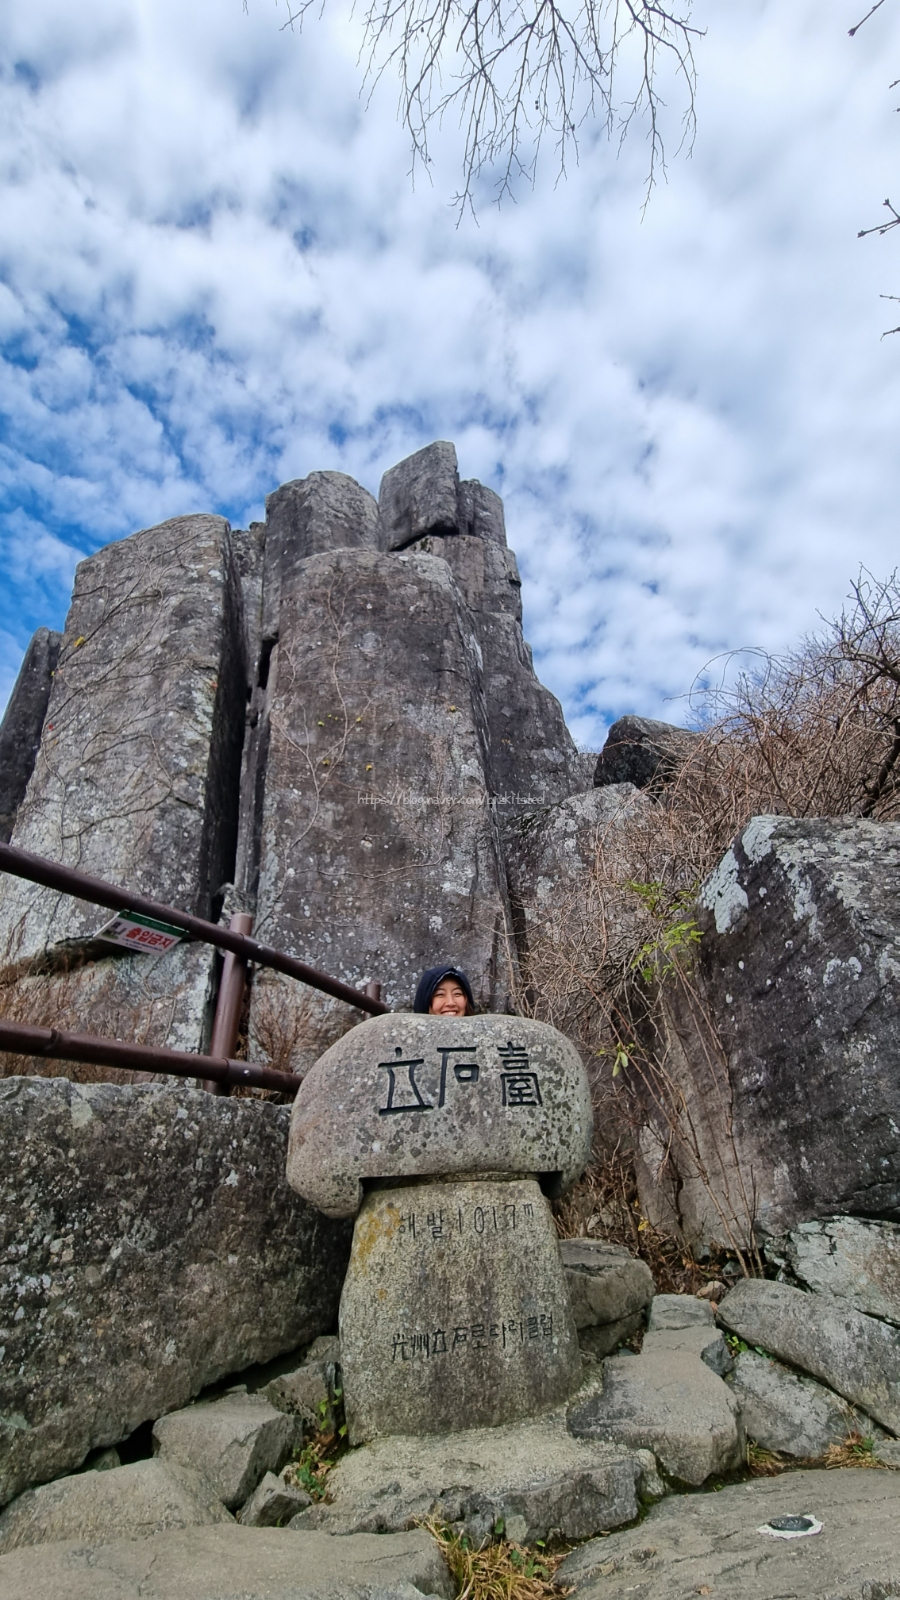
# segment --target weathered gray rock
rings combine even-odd
[[[349,1244],[349,1228],[328,1221],[294,1195],[283,1180],[289,1110],[257,1101],[221,1098],[184,1087],[76,1086],[64,1080],[9,1079],[0,1084],[0,1348],[0,1504],[30,1484],[70,1471],[94,1448],[114,1443],[224,1375],[292,1349],[333,1325]]]
[[[582,1347],[597,1357],[606,1355],[641,1326],[644,1310],[653,1297],[655,1287],[653,1277],[647,1264],[621,1247],[587,1239],[561,1240],[560,1251],[573,1316]]]
[[[485,692],[489,770],[494,810],[501,819],[522,808],[549,804],[591,784],[567,728],[559,701],[537,680],[529,648],[522,635],[521,581],[514,553],[506,547],[500,500],[479,483],[461,486],[471,492],[477,510],[468,532],[427,535],[408,548],[445,559],[471,616],[481,654]],[[494,501],[500,513],[491,516]]]
[[[0,726],[0,842],[8,842],[35,763],[62,639],[61,635],[42,627],[37,630],[28,646]]]
[[[875,1442],[873,1453],[877,1461],[886,1466],[900,1470],[900,1439],[880,1439]]]
[[[21,1495],[0,1514],[0,1555],[21,1547],[77,1539],[85,1543],[100,1545],[123,1539],[142,1538],[162,1531],[232,1521],[212,1486],[200,1471],[177,1464],[150,1460],[122,1466],[100,1473],[91,1472],[64,1477]]]
[[[267,688],[270,730],[260,826],[261,858],[257,915],[269,941],[355,985],[373,978],[384,982],[386,1003],[409,1005],[422,968],[449,958],[468,970],[480,1006],[505,1008],[509,987],[506,961],[508,909],[484,766],[487,737],[477,639],[446,562],[424,555],[399,556],[344,550],[299,562],[281,588],[278,643],[273,650]],[[262,1049],[306,1069],[349,1025],[348,1007],[271,977],[254,985],[251,1028]]]
[[[861,819],[795,819],[772,816],[752,818],[701,891],[701,930],[691,986],[670,984],[663,989],[664,1021],[650,1048],[666,1048],[666,1071],[673,1084],[670,1113],[645,1103],[641,1200],[652,1219],[678,1223],[689,1242],[750,1238],[751,1227],[776,1236],[804,1221],[846,1212],[900,1221],[900,1154],[895,1063],[900,1046],[900,1022],[895,975],[900,969],[900,930],[892,888],[900,860],[900,824],[877,824]],[[683,1097],[685,1122],[671,1135],[671,1110]]]
[[[450,442],[438,441],[420,450],[385,473],[382,479],[379,494],[382,548],[389,551],[401,549],[425,535],[455,532],[460,529],[459,481],[455,448]]]
[[[568,1425],[574,1436],[650,1449],[669,1476],[696,1487],[713,1474],[737,1469],[744,1459],[744,1440],[737,1403],[728,1388],[692,1351],[645,1349],[640,1354],[611,1356],[603,1364],[603,1391],[579,1399],[569,1408]]]
[[[746,1279],[736,1285],[719,1305],[719,1321],[747,1342],[769,1352],[817,1378],[893,1432],[900,1433],[900,1334],[884,1322],[862,1315],[845,1304],[770,1281]]]
[[[106,547],[80,564],[34,771],[17,815],[11,843],[202,916],[217,915],[220,887],[231,875],[234,860],[246,679],[241,588],[228,523],[218,516],[181,517]],[[7,1013],[40,1022],[42,1009],[60,1027],[188,1049],[202,1048],[213,965],[212,951],[202,945],[169,957],[109,957],[110,947],[91,938],[110,915],[83,901],[7,877],[0,902],[0,965],[24,971],[35,958],[45,974],[8,993]]]
[[[353,1216],[362,1201],[362,1180],[483,1172],[543,1174],[551,1195],[560,1194],[584,1170],[590,1155],[592,1116],[587,1074],[575,1049],[556,1029],[529,1019],[482,1016],[449,1019],[403,1012],[368,1020],[331,1047],[306,1076],[293,1105],[287,1181],[328,1216]]]
[[[651,1303],[647,1331],[642,1346],[642,1353],[657,1355],[688,1353],[695,1355],[721,1379],[731,1372],[734,1362],[723,1336],[715,1325],[712,1307],[706,1302],[690,1295],[659,1295]]]
[[[638,1513],[638,1496],[661,1492],[652,1454],[570,1437],[566,1429],[564,1410],[560,1409],[538,1420],[455,1434],[451,1437],[378,1439],[346,1455],[329,1476],[329,1501],[310,1508],[293,1521],[292,1527],[314,1527],[343,1535],[361,1531],[389,1533],[427,1517],[462,1525],[469,1538],[478,1544],[502,1524],[506,1538],[525,1543],[545,1538],[554,1528],[566,1539],[580,1539],[630,1520]]]
[[[859,1311],[900,1325],[900,1224],[855,1217],[842,1216],[803,1223],[782,1238],[766,1241],[766,1256],[772,1262],[782,1267],[791,1278],[807,1289],[845,1301]]]
[[[310,1426],[333,1422],[333,1394],[336,1378],[336,1370],[340,1360],[340,1345],[337,1337],[326,1337],[316,1340],[301,1364],[293,1369],[278,1374],[256,1392],[278,1410],[299,1416]]]
[[[454,1588],[435,1541],[422,1528],[388,1536],[333,1539],[326,1534],[240,1527],[233,1524],[162,1533],[143,1539],[98,1546],[83,1541],[53,1544],[0,1557],[0,1600],[128,1600],[286,1600],[416,1600],[423,1594],[451,1600]]]
[[[238,1519],[243,1526],[272,1527],[285,1525],[290,1519],[312,1504],[311,1496],[303,1490],[285,1481],[272,1472],[267,1472],[238,1513]]]
[[[885,1600],[897,1591],[897,1520],[900,1513],[900,1477],[894,1473],[846,1469],[826,1472],[806,1471],[734,1485],[712,1494],[673,1497],[654,1507],[640,1525],[587,1544],[572,1553],[557,1571],[556,1582],[574,1586],[579,1600],[692,1600],[698,1593],[735,1600],[769,1600],[782,1596],[797,1600]],[[794,1540],[774,1538],[757,1531],[772,1518],[791,1514],[815,1516],[824,1526],[820,1535]]]
[[[346,474],[330,471],[316,471],[301,479],[288,482],[266,497],[266,560],[271,573],[273,567],[279,574],[309,556],[341,548],[379,548],[378,507],[374,497]]]
[[[629,783],[610,788],[588,789],[540,809],[523,809],[505,825],[503,837],[517,938],[523,958],[540,946],[542,938],[577,907],[586,917],[597,916],[597,906],[591,902],[591,880],[600,850],[615,850],[616,830],[639,810],[652,804]]]
[[[596,787],[629,783],[637,788],[658,787],[674,778],[679,767],[697,746],[700,735],[660,721],[628,715],[619,719],[610,727],[606,742],[597,760],[593,781]]]
[[[279,1471],[302,1443],[302,1421],[271,1406],[262,1396],[236,1392],[213,1401],[201,1402],[159,1418],[153,1429],[154,1450],[164,1462],[176,1462],[203,1472],[224,1505],[233,1510],[245,1502],[266,1473]]]
[[[355,1224],[353,1249],[341,1300],[340,1320],[344,1398],[349,1434],[353,1443],[384,1434],[430,1434],[497,1425],[553,1407],[573,1393],[581,1378],[580,1358],[550,1208],[534,1180],[439,1182],[377,1189],[368,1194]]]
[[[776,1361],[752,1351],[741,1351],[736,1358],[731,1385],[739,1404],[747,1436],[767,1449],[799,1457],[814,1457],[824,1454],[830,1445],[843,1443],[851,1432],[871,1433],[873,1425],[831,1390],[811,1378],[793,1373]]]
[[[660,1294],[653,1297],[648,1318],[648,1333],[683,1331],[699,1328],[705,1331],[715,1332],[715,1315],[710,1304],[699,1297],[686,1294]]]

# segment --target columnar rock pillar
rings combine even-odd
[[[592,1128],[589,1088],[582,1063],[570,1042],[546,1024],[505,1016],[451,1018],[397,1014],[365,1022],[329,1049],[304,1080],[294,1105],[287,1168],[289,1184],[329,1216],[356,1216],[352,1256],[340,1305],[345,1406],[353,1443],[382,1434],[424,1434],[498,1425],[558,1404],[571,1394],[580,1380],[580,1356],[547,1196],[559,1194],[580,1174],[589,1156]]]

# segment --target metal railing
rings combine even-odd
[[[238,1036],[249,962],[275,970],[372,1015],[386,1014],[390,1009],[380,1000],[381,986],[373,981],[359,990],[291,956],[252,939],[253,918],[247,913],[236,913],[226,928],[12,846],[0,843],[0,870],[40,885],[110,909],[166,922],[184,931],[191,942],[205,942],[225,952],[209,1054],[201,1055],[0,1021],[0,1050],[199,1078],[212,1093],[224,1093],[231,1084],[246,1084],[294,1093],[299,1083],[295,1076],[262,1065],[231,1060]]]

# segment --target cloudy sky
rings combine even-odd
[[[435,437],[455,440],[462,471],[499,489],[523,572],[527,630],[541,675],[561,698],[578,740],[597,749],[608,721],[627,710],[681,720],[684,693],[711,656],[750,645],[779,650],[838,607],[861,563],[885,576],[900,560],[900,337],[879,338],[900,314],[880,293],[900,292],[900,235],[857,241],[888,195],[900,202],[896,76],[900,76],[900,0],[889,0],[851,42],[846,33],[867,6],[835,0],[697,0],[698,131],[691,158],[674,155],[683,97],[669,86],[670,170],[641,215],[648,147],[640,129],[617,151],[589,130],[564,182],[549,155],[536,181],[498,209],[483,194],[476,219],[453,212],[462,146],[452,125],[438,135],[432,177],[412,182],[392,83],[361,101],[357,27],[340,0],[301,34],[283,31],[285,0],[198,0],[7,0],[0,50],[0,427],[0,705],[34,626],[62,626],[75,561],[108,541],[178,513],[213,509],[246,526],[278,483],[321,467],[348,471],[376,493],[383,469]]]

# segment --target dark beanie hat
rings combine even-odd
[[[459,984],[466,996],[469,1006],[474,1009],[474,1000],[469,979],[463,971],[450,964],[427,969],[422,975],[417,986],[413,1009],[417,1013],[428,1013],[435,990],[445,978],[452,978]]]

